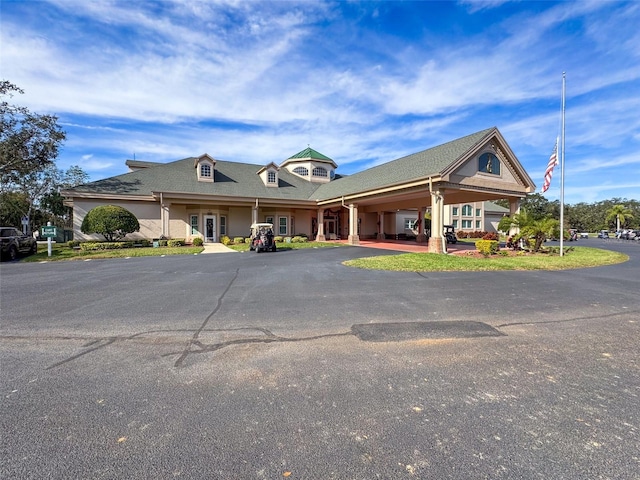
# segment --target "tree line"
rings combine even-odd
[[[599,201],[592,203],[581,202],[573,205],[564,204],[564,229],[574,228],[581,232],[597,232],[601,230],[632,229],[640,229],[640,200],[615,197],[611,199]],[[560,204],[559,200],[550,201],[538,192],[527,196],[521,202],[521,210],[524,210],[536,220],[547,218],[560,219]],[[508,200],[494,202],[507,208],[509,208]]]

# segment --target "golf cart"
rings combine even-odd
[[[258,253],[262,251],[269,251],[276,252],[276,245],[273,232],[273,224],[269,223],[253,223],[251,227],[250,243],[249,250]]]
[[[453,225],[444,225],[444,235],[446,238],[446,242],[449,243],[456,244],[457,242],[457,238],[455,233],[455,229]]]

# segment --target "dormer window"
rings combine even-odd
[[[257,172],[265,186],[270,187],[278,187],[278,173],[279,167],[272,162],[264,167],[263,167]]]
[[[312,172],[312,175],[315,177],[328,177],[328,174],[327,170],[323,167],[315,167]]]
[[[216,161],[212,157],[207,154],[203,154],[195,159],[194,165],[197,173],[197,177],[198,181],[203,182],[214,182],[214,170]]]
[[[293,169],[293,173],[305,177],[307,177],[309,173],[309,170],[305,167],[300,166]]]

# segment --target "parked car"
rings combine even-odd
[[[1,256],[4,259],[14,260],[20,255],[29,255],[37,253],[37,242],[32,236],[24,234],[14,227],[0,227],[0,234]]]
[[[598,238],[604,239],[608,239],[609,238],[609,234],[608,230],[601,230],[598,234]]]
[[[273,224],[269,223],[253,223],[251,227],[250,244],[249,249],[258,253],[262,251],[269,251],[276,252],[276,247],[273,231]]]
[[[579,236],[581,237],[579,238],[587,238],[588,240],[589,236],[589,233],[587,232],[581,232]]]

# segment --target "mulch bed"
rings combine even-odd
[[[453,256],[454,255],[465,257],[478,258],[499,258],[507,256],[512,257],[530,256],[535,255],[533,252],[527,252],[520,250],[505,249],[501,249],[498,254],[492,255],[486,257],[481,253],[477,250],[464,250],[452,252]]]

